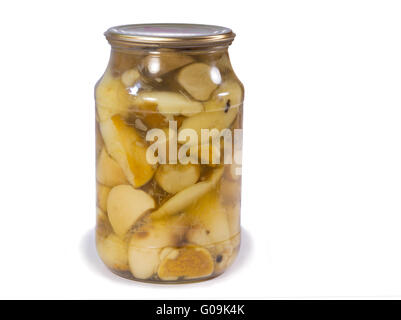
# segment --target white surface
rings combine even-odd
[[[401,296],[401,4],[397,1],[204,1],[191,3],[175,1],[60,1],[4,1],[0,5],[1,47],[1,165],[0,298],[242,298],[356,296]],[[232,28],[238,35],[231,49],[232,64],[246,88],[244,143],[243,225],[246,231],[240,259],[227,274],[215,280],[199,284],[167,286],[141,284],[119,278],[107,272],[95,255],[91,230],[95,222],[94,129],[94,110],[93,87],[105,68],[110,48],[101,33],[113,25],[144,22],[179,22],[217,24]]]

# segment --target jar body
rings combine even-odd
[[[99,256],[110,270],[126,278],[155,282],[180,282],[204,280],[221,274],[232,264],[238,252],[240,243],[241,159],[242,143],[243,87],[233,71],[229,59],[227,48],[212,48],[200,50],[142,49],[113,49],[107,69],[95,87],[96,111],[96,149],[97,209],[96,243]]]

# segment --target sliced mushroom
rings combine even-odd
[[[209,112],[214,111],[222,110],[226,112],[230,109],[235,108],[233,109],[238,109],[242,103],[243,97],[243,90],[241,84],[237,81],[230,80],[222,83],[213,93],[211,99],[204,103],[205,111]]]
[[[144,225],[134,232],[129,243],[129,263],[132,274],[139,279],[147,279],[156,273],[160,262],[159,255],[164,248],[167,247],[179,245],[187,229],[185,222],[179,217],[171,219],[155,222],[151,222]]]
[[[210,177],[206,180],[195,184],[179,192],[171,198],[165,202],[162,206],[151,214],[152,219],[158,219],[172,215],[178,213],[188,207],[204,195],[214,188],[220,179],[223,173],[224,168],[218,168],[213,170],[213,172]]]
[[[199,180],[200,174],[200,167],[197,165],[193,165],[189,164],[187,165],[177,164],[175,165],[160,165],[155,175],[155,179],[162,189],[169,193],[174,194],[194,184]]]
[[[97,111],[100,121],[104,121],[110,119],[112,116],[117,114],[126,115],[131,104],[130,99],[128,92],[119,78],[114,78],[110,73],[106,73],[97,85],[95,94],[96,100],[96,105]]]
[[[197,246],[186,246],[184,247],[171,250],[161,262],[158,271],[159,278],[166,281],[173,281],[179,278],[188,279],[197,279],[209,276],[213,273],[214,267],[214,263],[210,252],[204,248]]]
[[[213,91],[214,91],[221,80],[220,73],[216,67],[212,67],[204,63],[193,63],[181,69],[178,75],[178,82],[194,99],[202,101],[207,100]],[[216,76],[213,74],[216,73]]]
[[[201,129],[206,129],[210,130],[210,138],[214,139],[218,138],[221,134],[221,130],[228,128],[235,119],[238,113],[238,108],[231,108],[226,112],[223,110],[214,111],[206,112],[202,112],[192,117],[187,118],[183,120],[181,127],[179,128],[178,135],[185,129],[191,129],[196,131],[197,137],[201,137]],[[216,129],[218,130],[211,130]]]
[[[118,185],[127,183],[127,180],[123,171],[117,162],[109,156],[105,149],[103,148],[97,161],[96,176],[98,182],[106,186],[111,187]]]
[[[139,94],[135,103],[138,104],[157,104],[157,110],[163,115],[168,117],[177,115],[192,116],[203,111],[203,107],[202,103],[195,101],[191,100],[183,95],[179,93],[164,91],[144,91]]]
[[[128,261],[128,247],[126,242],[113,233],[105,238],[99,238],[97,241],[97,250],[100,257],[105,264],[110,268],[115,270],[124,271],[129,270]]]
[[[134,189],[131,185],[121,185],[115,187],[110,191],[107,202],[107,210],[109,219],[115,233],[120,236],[124,236],[127,232],[144,213],[154,208],[155,204],[153,198],[143,191]]]
[[[186,235],[186,239],[191,243],[204,246],[214,245],[223,241],[227,241],[230,237],[230,231],[228,223],[226,209],[222,204],[215,190],[213,190],[205,195],[194,204],[186,209],[185,212],[191,222],[191,226]]]
[[[110,119],[100,123],[101,132],[107,149],[111,157],[113,157],[122,169],[129,183],[137,188],[148,182],[153,176],[155,169],[146,159],[147,146],[140,136],[133,127],[127,125],[125,121],[119,116],[114,116]]]
[[[159,249],[154,249],[138,248],[130,246],[129,253],[129,263],[131,272],[135,278],[140,279],[147,279],[151,277],[156,273],[160,262],[159,257]]]

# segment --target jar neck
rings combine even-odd
[[[117,52],[123,54],[150,54],[176,53],[200,55],[204,54],[206,55],[216,53],[228,53],[228,46],[227,45],[223,46],[210,46],[206,47],[174,48],[168,48],[160,47],[161,48],[154,47],[144,47],[140,46],[124,47],[112,46],[111,49],[112,52]]]

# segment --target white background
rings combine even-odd
[[[401,5],[399,1],[172,1],[3,1],[0,5],[1,48],[0,53],[0,151],[1,220],[0,225],[0,298],[172,298],[277,298],[401,296]],[[181,22],[215,24],[231,27],[238,35],[230,50],[233,66],[246,88],[244,135],[243,204],[244,239],[240,258],[226,274],[214,280],[198,284],[169,286],[138,283],[119,278],[108,272],[98,259],[94,250],[93,229],[95,220],[94,121],[93,87],[105,69],[109,53],[109,46],[102,34],[109,26],[145,22]]]

